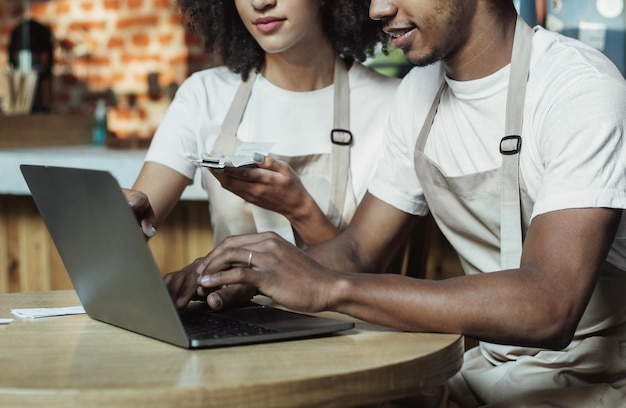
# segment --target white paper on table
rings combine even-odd
[[[12,309],[10,312],[17,316],[22,317],[33,318],[31,319],[37,318],[57,316],[79,314],[84,314],[85,312],[83,306],[73,306],[69,307],[45,308],[32,308]]]
[[[8,324],[12,322],[15,319],[9,318],[0,318],[0,325]]]

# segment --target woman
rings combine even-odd
[[[334,237],[351,218],[357,201],[361,199],[378,156],[387,109],[399,80],[378,74],[360,64],[385,37],[377,22],[368,19],[368,0],[178,0],[190,28],[204,38],[205,50],[222,59],[224,65],[195,73],[181,85],[152,142],[143,168],[131,191],[126,192],[147,236],[151,236],[179,199],[185,187],[193,180],[198,159],[205,155],[231,155],[242,143],[254,153],[254,166],[202,171],[203,188],[207,190],[215,244],[229,235],[272,230],[301,245],[313,244]],[[249,143],[267,143],[271,148],[268,155],[259,154],[259,145]]]

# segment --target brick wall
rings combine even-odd
[[[1,0],[0,5],[0,70],[5,69],[9,64],[8,48],[12,29],[28,17],[50,28],[54,38],[54,59],[52,83],[52,111],[60,113],[93,111],[97,99],[106,98],[108,107],[109,128],[120,137],[136,136],[150,137],[165,110],[176,87],[192,72],[210,65],[210,58],[203,54],[199,41],[185,32],[180,22],[180,16],[172,0]]]

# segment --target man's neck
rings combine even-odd
[[[475,17],[474,22],[470,28],[468,40],[456,53],[443,60],[447,75],[454,80],[463,81],[477,79],[491,75],[510,63],[515,29],[516,15],[513,8],[512,12],[507,13],[503,16],[490,12],[479,12]]]

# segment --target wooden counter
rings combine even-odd
[[[0,196],[0,293],[68,289],[72,286],[64,266],[31,196]],[[159,230],[158,235],[150,241],[150,246],[158,266],[164,272],[177,270],[209,251],[213,240],[208,210],[207,202],[195,201],[181,201]]]

